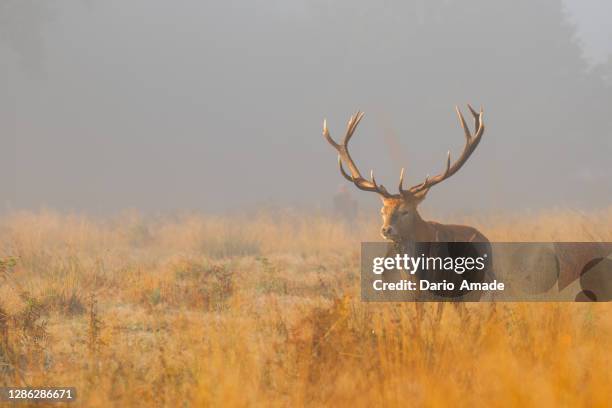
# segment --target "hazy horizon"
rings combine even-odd
[[[109,213],[132,207],[146,212],[191,210],[219,212],[269,205],[327,208],[339,186],[345,184],[364,207],[378,203],[376,195],[356,190],[339,175],[335,153],[321,136],[322,119],[326,117],[333,137],[340,139],[349,116],[359,108],[367,113],[352,142],[353,157],[366,175],[373,168],[378,180],[395,192],[401,167],[405,167],[409,186],[443,170],[447,149],[457,158],[464,141],[454,110],[456,104],[467,114],[466,103],[484,107],[487,130],[479,147],[461,172],[432,189],[424,206],[439,211],[487,211],[560,207],[587,209],[612,206],[612,118],[609,111],[612,100],[612,63],[605,64],[612,51],[612,29],[604,21],[612,6],[601,0],[588,2],[548,0],[490,4],[484,0],[463,2],[391,1],[380,4],[341,1],[197,2],[64,0],[53,5],[34,0],[0,0],[0,72],[5,79],[0,101],[1,166],[0,183],[0,210],[47,207],[67,211]]]

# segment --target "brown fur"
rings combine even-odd
[[[416,197],[396,198],[398,197],[386,198],[382,198],[383,204],[381,211],[383,222],[381,229],[381,234],[384,238],[399,243],[410,241],[417,242],[489,242],[487,238],[478,230],[469,226],[449,224],[442,224],[437,222],[424,220],[420,215],[418,211],[418,206],[425,197],[426,192],[421,195]]]

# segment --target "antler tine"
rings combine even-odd
[[[467,104],[468,108],[474,119],[474,126],[477,133],[474,137],[479,137],[479,131],[482,135],[481,129],[483,110],[482,105],[479,112],[475,111],[470,104]]]
[[[328,142],[329,143],[335,148],[337,149],[340,147],[331,137],[328,130],[327,123],[326,119],[324,119],[323,124],[323,135]]]
[[[384,186],[377,184],[372,174],[372,181],[366,179],[361,175],[348,150],[348,144],[364,114],[363,112],[357,111],[348,121],[345,135],[341,144],[335,142],[332,138],[327,127],[327,123],[324,119],[323,128],[323,136],[338,153],[338,162],[341,173],[343,177],[352,182],[361,190],[376,192],[386,197],[391,196]],[[346,172],[343,166],[343,162],[347,165],[350,174]]]
[[[447,159],[446,168],[444,173],[445,177],[449,173],[451,164],[451,156],[450,149],[447,153]]]
[[[479,116],[479,112],[475,111],[471,105],[471,104],[468,103],[467,106],[471,113],[474,117],[475,118],[477,118]],[[482,108],[481,106],[481,110],[482,112]]]
[[[360,111],[358,111],[353,115],[351,117],[347,125],[347,130],[344,139],[344,143],[346,146],[352,137],[356,128],[363,117],[364,113]]]
[[[378,192],[385,196],[389,196],[390,195],[386,189],[382,184],[380,185],[376,182],[373,171],[372,169],[370,172],[370,178],[374,186]]]
[[[480,126],[480,113],[474,110],[472,106],[469,104],[467,104],[467,106],[470,112],[473,117],[475,125],[475,129],[478,130]],[[482,107],[481,110],[482,112]]]
[[[399,192],[400,194],[404,194],[403,186],[404,174],[404,168],[402,168],[400,173],[399,188]]]
[[[481,108],[480,112],[476,112],[470,105],[467,106],[474,118],[475,124],[475,133],[473,137],[460,110],[457,106],[456,109],[460,124],[464,131],[466,141],[462,152],[457,161],[451,164],[451,159],[450,150],[447,154],[446,166],[444,172],[431,178],[427,177],[423,183],[413,186],[408,190],[410,194],[415,194],[424,190],[427,190],[433,186],[450,177],[454,174],[464,165],[478,145],[484,132],[483,109]]]
[[[478,123],[476,134],[474,137],[477,141],[478,140],[482,137],[485,128],[483,118],[484,114],[482,106],[479,113],[478,114],[477,125]],[[475,125],[476,123],[476,118],[475,120]]]
[[[464,131],[467,142],[468,142],[472,139],[471,133],[465,122],[465,120],[461,112],[458,107],[459,106],[455,106],[456,111],[458,115],[460,123]]]
[[[429,174],[428,174],[423,182],[415,187],[417,187],[415,191],[412,191],[414,187],[408,190],[412,193],[423,190],[426,187],[430,177]]]

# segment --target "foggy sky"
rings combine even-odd
[[[594,29],[612,10],[603,0],[590,8],[572,7],[569,22],[551,12],[558,0],[520,1],[511,10],[501,2],[358,1],[294,0],[260,1],[64,0],[45,7],[46,2],[25,0],[29,7],[17,6],[18,0],[0,0],[0,73],[3,79],[0,97],[0,128],[2,169],[0,207],[51,208],[105,213],[133,207],[147,211],[188,209],[216,212],[269,204],[312,207],[329,205],[330,198],[344,181],[337,170],[336,154],[321,136],[321,123],[326,117],[333,137],[340,140],[348,117],[359,108],[367,113],[352,142],[353,156],[366,175],[373,168],[378,180],[395,191],[401,166],[405,168],[409,186],[443,170],[447,149],[457,158],[464,142],[454,111],[454,104],[484,106],[487,130],[477,150],[461,172],[431,190],[426,206],[440,210],[522,209],[556,207],[593,208],[611,204],[612,136],[612,90],[591,73],[588,62],[603,62],[611,30]],[[364,206],[377,203],[376,195],[355,190],[355,195]],[[572,22],[577,24],[579,37],[573,37]]]
[[[608,22],[612,13],[612,3],[607,0],[567,0],[564,2],[569,14],[569,19],[576,24],[577,32],[579,38],[582,44],[585,56],[588,60],[596,63],[605,61],[612,52],[612,25]]]

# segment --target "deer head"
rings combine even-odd
[[[370,179],[364,178],[349,153],[348,144],[364,114],[363,112],[358,112],[349,119],[344,138],[341,143],[336,143],[331,137],[325,120],[323,124],[323,136],[338,153],[338,162],[340,171],[343,176],[361,190],[375,192],[381,197],[383,205],[381,212],[383,223],[380,231],[383,238],[395,241],[406,240],[418,240],[418,222],[422,221],[417,210],[418,205],[424,200],[430,188],[455,174],[465,163],[477,147],[484,132],[483,113],[482,107],[478,113],[468,104],[468,108],[474,119],[475,133],[473,137],[460,110],[456,107],[457,114],[465,135],[465,147],[457,160],[451,163],[451,155],[449,150],[447,157],[445,171],[433,177],[427,176],[423,182],[405,190],[403,187],[404,169],[401,170],[399,184],[399,193],[392,194],[382,185],[377,183],[371,170]],[[344,169],[343,162],[348,167],[349,173]]]

